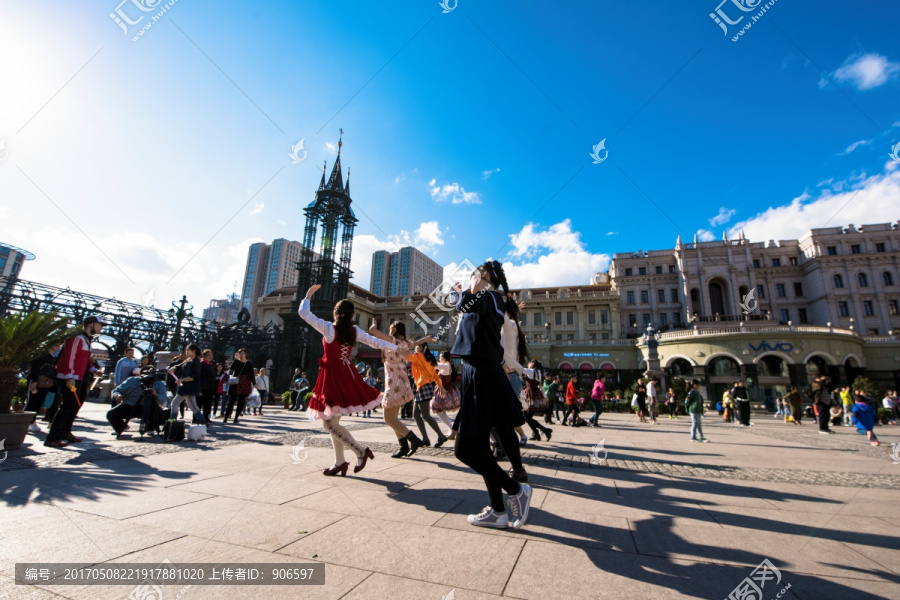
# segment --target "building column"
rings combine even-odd
[[[757,365],[754,363],[740,365],[742,377],[747,388],[748,395],[751,400],[761,401],[761,393],[759,387],[757,372],[758,372]]]

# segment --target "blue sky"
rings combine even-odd
[[[720,8],[732,20],[745,16],[726,36],[710,17],[717,1],[516,3],[461,0],[449,14],[433,2],[225,2],[178,0],[134,43],[130,38],[167,3],[142,13],[139,1],[0,2],[0,38],[6,42],[0,65],[0,137],[8,154],[0,153],[0,240],[29,249],[39,257],[22,272],[25,278],[162,306],[184,293],[199,306],[230,292],[243,273],[247,245],[254,240],[302,239],[303,208],[312,198],[326,160],[330,171],[339,128],[344,128],[343,165],[349,167],[358,223],[353,262],[357,284],[368,285],[370,252],[413,242],[443,264],[491,257],[507,261],[512,285],[581,285],[616,252],[672,248],[676,237],[714,239],[744,229],[751,240],[789,239],[812,227],[900,220],[900,172],[888,153],[900,140],[900,43],[896,37],[897,4],[777,1],[735,43],[730,39],[765,3],[744,14],[730,0]],[[145,17],[125,34],[109,15],[118,8],[132,20]],[[302,138],[307,159],[292,165],[288,152]],[[605,138],[606,161],[593,165],[591,148]]]

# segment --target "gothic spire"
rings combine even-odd
[[[319,187],[319,190],[324,190],[325,188],[325,174],[327,166],[327,161],[323,161],[323,172]]]
[[[343,191],[344,186],[342,181],[340,155],[342,144],[342,130],[340,128],[341,138],[339,138],[337,155],[326,189],[339,191]]]
[[[344,194],[348,196],[349,198],[350,192],[350,170],[348,167],[347,173],[347,177],[346,184],[344,190]]]

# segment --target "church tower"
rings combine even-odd
[[[285,327],[285,343],[278,375],[278,388],[286,390],[296,366],[307,373],[311,382],[317,377],[318,361],[322,354],[321,336],[302,320],[297,313],[300,304],[310,286],[317,283],[323,285],[310,302],[313,314],[330,322],[333,318],[333,309],[337,302],[348,297],[353,233],[357,220],[351,207],[349,180],[350,174],[348,169],[346,185],[343,180],[341,163],[342,129],[336,159],[330,175],[326,180],[327,163],[323,168],[322,177],[313,201],[304,210],[306,221],[300,259],[297,264],[298,273],[297,286],[290,313],[282,315]]]

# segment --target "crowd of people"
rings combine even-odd
[[[548,425],[599,427],[604,401],[623,402],[620,392],[608,393],[603,378],[597,378],[586,395],[579,387],[577,378],[548,374],[539,360],[530,358],[526,340],[517,323],[524,304],[513,301],[501,263],[488,260],[474,272],[467,290],[458,285],[449,294],[460,315],[453,349],[438,356],[428,348],[435,338],[408,339],[403,321],[391,322],[387,332],[379,331],[374,321],[367,332],[353,324],[355,308],[348,299],[335,304],[332,322],[312,314],[309,301],[321,286],[313,284],[300,305],[299,316],[322,335],[323,357],[313,386],[306,373],[296,368],[290,383],[288,411],[304,411],[308,419],[321,421],[332,442],[334,461],[324,476],[346,476],[351,464],[345,458],[345,448],[357,458],[352,472],[360,473],[375,456],[371,449],[358,442],[340,420],[347,415],[371,416],[380,409],[384,421],[396,435],[397,449],[391,456],[400,459],[412,456],[422,447],[439,447],[452,442],[455,456],[483,478],[490,502],[480,513],[468,515],[468,522],[479,527],[520,528],[527,522],[532,492],[519,450],[530,441],[550,441],[554,431]],[[147,419],[146,405],[152,405],[170,421],[177,421],[189,407],[193,424],[209,428],[217,418],[236,425],[245,414],[262,415],[271,389],[266,369],[254,366],[248,349],[239,349],[228,362],[216,361],[212,351],[190,343],[166,365],[156,365],[150,355],[135,359],[136,350],[129,347],[114,368],[111,407],[106,416],[117,438],[128,429],[131,418]],[[83,331],[32,363],[28,373],[29,397],[26,410],[37,412],[43,407],[50,425],[44,444],[56,448],[83,441],[72,433],[72,425],[101,367],[91,356],[91,341],[105,326],[97,316],[83,320]],[[708,442],[701,425],[705,407],[699,379],[692,380],[683,399],[677,397],[672,386],[663,396],[657,376],[636,381],[631,403],[641,423],[657,424],[661,401],[671,419],[677,419],[680,406],[691,420],[690,441]],[[852,395],[848,386],[839,390],[840,403],[834,402],[829,378],[819,375],[809,387],[820,432],[828,435],[830,425],[855,425],[875,446],[873,402],[858,390]],[[743,380],[726,390],[717,406],[724,421],[752,427],[749,395]],[[381,350],[384,380],[349,359],[357,342]],[[795,386],[782,398],[778,396],[776,417],[802,424],[801,395]],[[900,422],[896,393],[888,392],[883,405]],[[595,411],[587,422],[579,416],[588,396]],[[498,465],[503,457],[511,463],[508,471]],[[403,422],[404,417],[416,423],[414,429]],[[31,432],[40,433],[40,427],[32,422]]]

